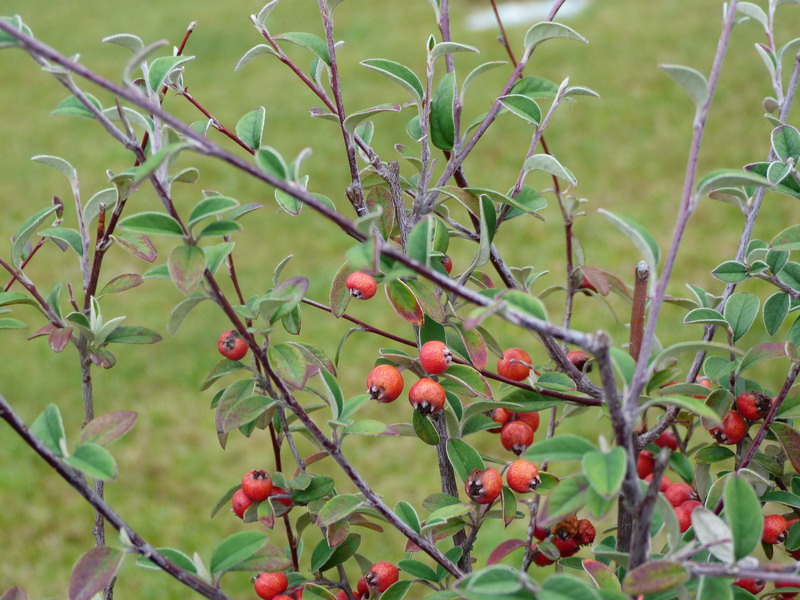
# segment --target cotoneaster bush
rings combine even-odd
[[[226,583],[244,572],[252,578],[253,595],[268,600],[349,598],[507,599],[748,598],[760,593],[788,599],[800,594],[800,477],[800,434],[793,426],[800,402],[793,389],[799,370],[800,319],[790,314],[800,306],[799,225],[790,223],[765,241],[751,235],[766,194],[791,203],[800,197],[800,132],[788,121],[800,74],[800,40],[777,40],[776,20],[798,2],[767,0],[766,6],[732,0],[724,6],[721,34],[707,75],[679,64],[661,66],[696,106],[686,172],[671,244],[663,254],[646,226],[607,209],[592,218],[599,231],[618,230],[631,241],[640,261],[632,273],[613,273],[586,265],[572,227],[585,210],[576,190],[580,168],[547,146],[545,131],[567,104],[597,101],[595,91],[568,81],[553,82],[525,71],[539,46],[587,42],[580,33],[554,20],[565,1],[555,1],[546,20],[529,27],[522,48],[512,48],[499,23],[510,75],[486,113],[470,123],[460,117],[483,73],[502,66],[492,60],[466,74],[458,69],[460,55],[480,49],[451,40],[449,1],[430,0],[437,26],[427,40],[425,65],[412,68],[387,57],[363,58],[364,67],[396,84],[394,102],[355,110],[344,107],[333,18],[345,0],[318,0],[324,36],[298,31],[277,34],[270,29],[271,12],[287,9],[274,0],[250,18],[260,40],[236,64],[289,69],[320,102],[310,115],[341,136],[350,185],[334,194],[317,191],[302,167],[309,152],[287,157],[264,135],[266,109],[259,106],[229,126],[188,91],[192,26],[171,53],[132,34],[115,34],[104,40],[132,51],[118,85],[47,45],[17,16],[0,19],[0,48],[21,49],[70,93],[53,114],[86,118],[130,153],[129,167],[108,169],[108,187],[87,192],[68,158],[40,154],[33,159],[67,177],[73,198],[37,208],[19,227],[0,266],[11,276],[0,296],[1,329],[27,328],[58,354],[73,345],[79,356],[84,425],[68,435],[55,402],[27,427],[10,403],[0,396],[0,416],[19,437],[95,508],[94,546],[77,560],[67,592],[70,599],[110,598],[123,561],[163,571],[205,598],[227,599]],[[106,502],[104,485],[118,474],[107,446],[133,428],[139,415],[130,409],[96,415],[92,371],[116,366],[116,344],[157,344],[161,335],[105,308],[108,295],[123,292],[130,303],[146,278],[176,287],[185,297],[166,318],[173,337],[199,304],[212,301],[230,324],[213,335],[221,358],[199,385],[211,398],[217,441],[241,434],[256,446],[268,440],[273,456],[265,466],[263,454],[221,485],[211,517],[241,519],[242,530],[222,540],[207,557],[189,548],[154,548]],[[773,92],[763,102],[771,125],[771,151],[740,168],[698,173],[699,151],[732,30],[746,19],[760,26],[764,38],[756,45]],[[201,190],[189,211],[176,208],[180,185],[196,183],[199,169],[183,164],[198,155],[217,160],[234,175],[259,181],[289,216],[313,210],[353,241],[337,273],[291,274],[291,256],[267,242],[244,250],[235,241],[261,203],[243,203],[221,191]],[[690,217],[707,197],[739,207],[745,219],[737,253],[710,274],[728,285],[720,297],[693,283],[686,299],[665,294]],[[438,473],[442,491],[423,497],[410,485],[407,497],[390,507],[359,473],[364,463],[381,458],[349,453],[348,436],[413,437],[419,441],[415,457]],[[502,257],[503,224],[514,219],[535,221],[546,212],[563,218],[565,279],[545,289],[541,269],[507,264]],[[471,186],[464,160],[481,155],[480,138],[504,112],[532,133],[515,182]],[[574,310],[593,310],[612,293],[629,302],[630,337],[623,341],[570,328]],[[302,315],[313,309],[353,324],[332,355],[303,339]],[[26,269],[31,261],[45,261],[56,245],[79,264],[79,280],[34,281]],[[391,141],[403,162],[377,154],[381,119],[386,112],[407,115],[406,139]],[[240,252],[258,252],[272,272],[271,283],[239,279],[234,260]],[[338,366],[344,356],[363,366],[364,393],[348,398],[339,382]],[[406,393],[408,420],[398,423],[361,416],[365,404],[390,404]],[[377,356],[348,357],[348,336],[364,331],[388,340]],[[382,555],[360,553],[362,536],[379,536],[390,527],[406,537],[405,547],[380,546]],[[356,300],[376,317],[389,310],[406,334],[389,332],[347,312]],[[104,273],[108,251],[127,251],[143,263],[142,272]],[[494,520],[508,533],[487,555],[474,551],[483,527]],[[189,101],[204,118],[186,124],[162,105],[176,96]],[[501,347],[491,333],[503,320],[518,330],[515,347]],[[751,379],[754,367],[773,360],[787,375],[777,380]],[[608,420],[611,438],[559,432],[565,422],[572,431]],[[663,347],[656,332],[686,324],[684,341]],[[472,245],[471,259],[459,265],[448,253],[451,239]],[[331,282],[327,304],[307,296],[312,278]],[[321,461],[335,464],[349,482],[346,489],[316,468]],[[303,47],[312,61],[308,69],[285,54],[287,43]],[[684,311],[683,324],[660,321],[667,301]],[[763,328],[770,341],[750,346],[742,338],[754,327]],[[561,293],[564,309],[549,315],[542,297]],[[491,453],[478,453],[472,440],[497,436]],[[135,197],[147,189],[161,204],[145,210]],[[106,107],[91,93],[93,85],[116,98]],[[28,598],[19,585],[0,595],[1,600]],[[295,441],[302,436],[316,449],[304,457]],[[547,176],[546,187],[533,187],[534,174]],[[598,302],[574,304],[577,293]],[[293,465],[282,459],[281,448],[288,447]]]

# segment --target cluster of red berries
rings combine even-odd
[[[267,472],[262,470],[251,470],[244,475],[241,488],[234,493],[231,502],[231,509],[238,517],[243,519],[245,511],[255,502],[262,502],[275,495],[275,500],[290,509],[292,504],[289,492],[278,486],[274,485],[271,478]]]
[[[501,407],[490,411],[486,414],[501,426],[487,430],[492,433],[499,433],[502,445],[508,450],[520,455],[529,446],[533,443],[534,435],[540,424],[540,415],[536,412],[514,412]]]
[[[254,588],[257,595],[264,600],[302,600],[303,594],[303,587],[298,587],[287,592],[288,584],[287,576],[282,572],[261,572],[253,580]]]
[[[534,530],[534,535],[539,542],[534,543],[532,547],[534,549],[533,562],[538,566],[547,566],[552,564],[560,558],[571,557],[579,551],[580,547],[593,543],[596,535],[596,530],[590,521],[586,519],[578,519],[574,515],[566,518],[554,526],[551,530],[543,529],[537,526]],[[555,548],[556,552],[551,548]]]
[[[761,593],[766,588],[766,582],[763,580],[755,580],[742,578],[734,581],[734,585],[739,587],[749,592],[754,595]],[[775,600],[791,600],[800,595],[800,585],[788,581],[775,580],[774,585],[775,589],[785,588],[799,590],[794,592],[785,592],[778,595],[774,596]]]
[[[709,432],[719,444],[736,444],[742,441],[746,435],[749,428],[748,422],[764,420],[772,405],[774,399],[755,391],[746,391],[739,394],[736,400],[735,409],[730,412],[723,421],[721,425],[710,428]]]
[[[785,542],[788,535],[789,528],[800,519],[787,520],[782,516],[777,514],[765,515],[762,537],[762,543],[773,545]],[[762,580],[744,579],[735,580],[733,584],[755,595],[763,591],[766,586],[766,582]],[[775,589],[785,588],[798,590],[794,592],[786,591],[774,597],[778,600],[791,600],[800,595],[800,585],[785,581],[775,580],[774,585]],[[796,560],[800,559],[800,549],[788,552],[790,556]]]
[[[491,504],[499,497],[502,491],[502,474],[496,469],[491,467],[484,470],[474,468],[469,474],[465,483],[465,492],[470,499],[479,504]],[[506,472],[506,480],[509,487],[519,493],[526,493],[534,491],[541,481],[537,466],[530,461],[519,459],[510,464]]]
[[[359,579],[355,590],[352,590],[356,600],[369,597],[372,588],[381,594],[399,579],[399,571],[397,566],[389,562],[382,561],[373,564],[368,573]],[[344,590],[340,590],[335,596],[337,600],[347,600],[348,596]]]

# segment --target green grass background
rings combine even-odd
[[[584,98],[559,110],[547,136],[552,151],[576,174],[589,214],[575,225],[588,264],[614,271],[629,282],[639,254],[594,211],[603,206],[648,226],[665,251],[671,235],[690,140],[692,108],[683,91],[656,67],[660,63],[686,64],[708,73],[720,26],[721,2],[603,0],[567,23],[590,39],[590,46],[552,41],[539,49],[526,72],[598,90],[602,99]],[[215,499],[249,468],[274,468],[268,438],[260,431],[250,439],[232,435],[224,452],[215,439],[209,393],[197,387],[216,360],[215,339],[227,326],[221,312],[208,303],[195,310],[175,338],[165,335],[167,316],[182,295],[167,281],[147,281],[141,288],[103,299],[103,313],[162,331],[167,339],[152,347],[116,346],[119,363],[111,372],[95,371],[97,413],[132,408],[140,413],[135,430],[112,447],[121,475],[106,488],[109,501],[150,542],[208,556],[218,541],[244,527],[228,513],[207,518]],[[187,0],[137,2],[5,0],[4,14],[20,13],[42,40],[116,81],[129,53],[99,41],[106,35],[131,31],[149,42],[164,38],[177,45],[189,21],[200,22],[185,53],[198,57],[185,70],[191,93],[231,128],[243,113],[263,104],[267,109],[265,141],[290,158],[309,145],[315,152],[305,165],[314,191],[326,194],[345,212],[348,175],[339,133],[331,123],[311,120],[307,110],[320,102],[271,56],[262,57],[235,73],[232,66],[247,49],[262,41],[246,19],[261,3]],[[107,185],[105,170],[122,171],[131,159],[92,122],[48,115],[66,92],[20,51],[5,51],[0,56],[1,234],[7,241],[26,217],[47,204],[54,193],[63,198],[72,219],[72,201],[63,177],[28,160],[35,154],[61,155],[79,168],[83,200]],[[92,510],[6,428],[0,428],[0,541],[0,589],[20,584],[35,598],[64,598],[72,565],[91,545]],[[325,302],[330,281],[352,241],[308,209],[295,219],[275,209],[271,190],[218,163],[186,154],[180,164],[202,169],[199,185],[175,187],[175,202],[185,215],[207,188],[267,207],[245,218],[245,231],[237,237],[236,259],[247,296],[265,291],[275,264],[291,251],[295,256],[284,274],[309,276],[311,297]],[[436,26],[428,3],[350,0],[337,10],[337,39],[347,40],[338,53],[348,112],[405,99],[398,87],[358,64],[364,57],[383,57],[401,61],[422,74],[426,37]],[[764,40],[758,25],[749,22],[735,29],[704,143],[700,171],[741,165],[767,157],[770,129],[760,102],[772,91],[753,44]],[[43,322],[32,310],[20,309],[14,315],[28,320],[29,332],[3,332],[0,359],[0,391],[29,423],[50,401],[61,406],[68,434],[75,440],[81,423],[81,397],[77,355],[73,348],[54,355],[43,340],[25,341]],[[345,446],[357,467],[391,506],[403,498],[417,505],[439,485],[432,448],[410,438],[348,439]],[[734,254],[743,218],[734,207],[704,200],[693,218],[669,293],[683,295],[685,280],[721,293],[723,285],[709,277],[709,270]],[[521,218],[506,224],[499,246],[509,264],[552,270],[536,289],[563,282],[563,233],[556,205],[546,209],[547,223]],[[465,167],[471,184],[502,190],[512,186],[529,142],[530,130],[506,115],[486,135]],[[186,598],[191,593],[164,574],[140,571],[128,559],[117,584],[117,598]],[[460,77],[481,62],[506,58],[492,31],[464,32],[464,11],[489,3],[453,0],[453,38],[480,47],[482,54],[456,56]],[[382,340],[358,334],[349,340],[339,376],[346,395],[359,394]],[[29,267],[29,276],[45,291],[61,280],[80,287],[75,257],[47,246]],[[575,327],[610,330],[618,345],[624,342],[627,304],[612,298],[616,318],[596,300],[577,297]],[[271,31],[321,31],[315,2],[294,0],[279,5],[270,21]],[[348,325],[306,307],[301,336],[332,354]],[[766,240],[798,218],[797,201],[768,193],[757,233]],[[411,111],[376,117],[375,147],[385,159],[397,159],[394,143],[413,144],[403,131]],[[465,123],[486,110],[510,71],[501,67],[471,87],[464,112]],[[361,552],[374,560],[401,560],[403,540],[390,530],[382,536],[366,531]],[[405,336],[411,333],[381,298],[351,307],[352,313]],[[498,322],[491,323],[501,344],[526,347],[541,364],[547,357],[534,339]],[[507,537],[523,537],[523,523],[506,530],[490,522],[475,551],[481,567],[490,549]],[[119,249],[111,249],[101,282],[123,272],[144,272],[149,266]],[[362,416],[396,422],[409,420],[409,407],[403,398],[392,406],[366,406]],[[609,427],[594,412],[567,422],[562,429],[595,438]],[[795,38],[800,24],[797,7],[782,7],[779,40]],[[225,589],[234,596],[251,597],[246,573],[225,576]],[[701,334],[698,327],[662,326],[663,342],[694,338]],[[201,117],[187,102],[171,95],[164,106],[190,122]],[[470,439],[481,451],[506,457],[496,437],[481,433]],[[153,194],[145,190],[130,201],[128,212],[160,209]],[[451,247],[457,269],[470,261],[472,247],[456,240]],[[312,470],[336,475],[342,491],[354,491],[327,460]],[[778,389],[781,367],[763,370],[763,386]],[[563,294],[547,298],[553,320],[561,319]],[[306,533],[304,567],[319,535]],[[760,323],[742,343],[765,341]],[[525,27],[509,31],[518,55]],[[310,61],[305,49],[286,50],[304,66]],[[667,306],[665,321],[682,319],[682,310]],[[157,239],[162,263],[171,244]],[[278,527],[269,538],[280,546],[282,534]],[[569,465],[554,465],[556,474],[566,473]]]

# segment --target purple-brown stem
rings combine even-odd
[[[646,305],[647,301],[647,291],[650,274],[650,270],[649,265],[642,260],[637,266],[635,270],[634,291],[633,303],[631,312],[630,331],[630,345],[629,350],[630,354],[635,360],[639,359],[644,329]]]

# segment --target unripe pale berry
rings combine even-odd
[[[743,579],[738,579],[734,581],[733,585],[737,586],[749,592],[754,595],[756,595],[763,591],[767,583],[763,580]]]
[[[567,358],[578,370],[582,371],[584,367],[589,360],[590,357],[584,352],[581,350],[574,350],[567,353]],[[587,371],[587,372],[591,370],[591,365]]]
[[[537,431],[540,423],[540,417],[538,412],[519,412],[513,414],[512,420],[518,420],[528,425],[534,433]]]
[[[288,580],[285,574],[281,572],[264,572],[259,574],[254,581],[254,588],[259,597],[265,600],[271,600],[276,596],[283,593],[288,588]]]
[[[490,467],[485,470],[475,469],[470,472],[465,483],[465,490],[468,497],[475,502],[479,504],[489,504],[495,501],[499,497],[502,490],[502,478],[498,470]]]
[[[446,393],[443,387],[439,383],[428,378],[421,378],[413,385],[409,391],[409,401],[414,409],[419,410],[421,414],[426,415],[432,414],[439,411],[443,408],[446,401]]]
[[[505,408],[496,408],[485,414],[501,426],[487,430],[491,433],[500,433],[503,426],[513,418],[514,414],[513,412]]]
[[[399,579],[399,570],[394,564],[384,561],[374,563],[365,578],[367,585],[376,588],[378,592],[383,592]]]
[[[388,403],[392,402],[399,397],[402,392],[404,385],[404,381],[402,375],[398,369],[391,365],[383,364],[375,367],[370,373],[367,380],[367,386],[368,392],[371,398],[381,403]]]
[[[689,529],[692,525],[691,518],[691,513],[687,509],[682,506],[678,506],[673,508],[679,525],[679,530],[682,534]]]
[[[664,493],[664,495],[673,507],[676,507],[681,505],[688,500],[695,500],[698,498],[697,494],[691,486],[682,482],[678,482],[670,485]]]
[[[522,459],[515,461],[511,464],[506,472],[506,480],[510,488],[519,493],[527,493],[535,490],[541,481],[537,466],[532,462]]]
[[[230,360],[239,360],[247,354],[248,348],[247,342],[242,338],[236,330],[224,331],[219,337],[218,342],[218,350],[222,355]]]
[[[253,470],[245,474],[242,480],[242,489],[245,494],[254,501],[263,501],[267,499],[272,492],[273,485],[270,476],[266,471],[260,470]]]
[[[346,280],[346,286],[353,298],[365,300],[373,297],[377,290],[377,283],[374,277],[366,273],[360,272],[354,272],[349,275]]]
[[[752,391],[747,391],[738,395],[736,402],[736,410],[742,417],[750,421],[758,421],[765,418],[772,404],[772,398],[758,392]]]
[[[231,510],[241,519],[243,519],[244,514],[249,507],[253,504],[253,500],[247,496],[247,495],[241,488],[234,493],[231,502]]]
[[[642,450],[637,459],[637,472],[640,479],[643,479],[652,474],[655,466],[655,460],[652,453],[646,450]]]
[[[529,426],[521,421],[512,421],[503,426],[501,433],[501,444],[508,450],[513,452],[519,456],[533,442],[534,436],[533,432]]]
[[[499,375],[515,381],[521,381],[528,377],[530,371],[531,357],[523,350],[519,348],[511,348],[504,351],[502,359],[498,360],[497,365],[497,371]]]
[[[735,411],[731,411],[723,421],[721,426],[716,426],[710,429],[709,432],[719,444],[724,444],[729,445],[738,443],[746,436],[748,428],[746,423],[742,417]]]
[[[776,544],[785,541],[788,531],[789,526],[787,520],[781,515],[774,514],[764,516],[764,526],[762,536],[762,541],[767,544]]]
[[[443,342],[436,340],[431,340],[421,346],[419,357],[421,365],[425,371],[431,374],[439,374],[445,372],[452,361],[452,353]]]

